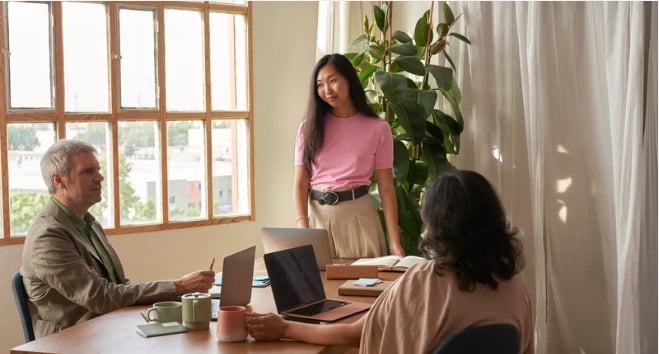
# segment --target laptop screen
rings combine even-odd
[[[325,299],[325,294],[320,274],[314,254],[313,247],[310,245],[303,246],[275,252],[264,254],[264,260],[271,282],[272,290],[278,312],[283,312],[298,306],[307,304]]]

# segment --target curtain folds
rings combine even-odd
[[[464,13],[457,30],[470,38],[472,45],[467,47],[455,40],[449,49],[457,67],[456,77],[462,90],[465,125],[460,153],[452,160],[457,167],[476,170],[484,174],[498,190],[512,224],[518,227],[525,246],[527,265],[525,273],[535,305],[537,353],[638,354],[657,353],[657,2],[449,2],[455,14]],[[411,32],[413,23],[393,23],[393,28]],[[414,5],[394,1],[394,9]],[[353,30],[361,22],[349,21]]]

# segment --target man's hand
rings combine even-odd
[[[175,280],[175,284],[177,293],[181,295],[188,293],[195,292],[207,292],[213,285],[215,277],[215,272],[211,270],[200,270],[195,272],[187,274],[180,278]]]
[[[288,323],[281,318],[281,316],[271,313],[262,315],[254,313],[247,313],[247,328],[250,335],[258,341],[271,341],[278,340],[285,337],[287,326],[288,328]]]

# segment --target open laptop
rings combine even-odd
[[[245,306],[251,302],[252,282],[254,269],[255,253],[256,246],[252,246],[248,248],[225,257],[224,256],[221,278],[221,292],[219,300],[213,298],[211,307],[213,321],[217,319],[217,312],[220,306],[225,306],[236,305]]]
[[[264,252],[269,253],[292,248],[305,245],[312,245],[317,263],[318,269],[325,270],[327,264],[332,264],[330,244],[328,235],[326,229],[290,228],[262,227],[261,229]]]
[[[321,277],[315,258],[313,248],[310,244],[285,250],[265,254],[264,259],[267,271],[271,281],[272,291],[278,312],[287,317],[329,322],[338,320],[369,309],[371,305],[367,303],[353,302],[326,298]]]

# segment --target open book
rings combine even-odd
[[[378,266],[378,270],[383,271],[397,271],[404,272],[408,268],[414,265],[422,262],[426,260],[425,258],[416,256],[410,256],[402,257],[394,255],[390,255],[388,256],[379,257],[373,258],[361,258],[352,263],[352,265],[374,265]]]

